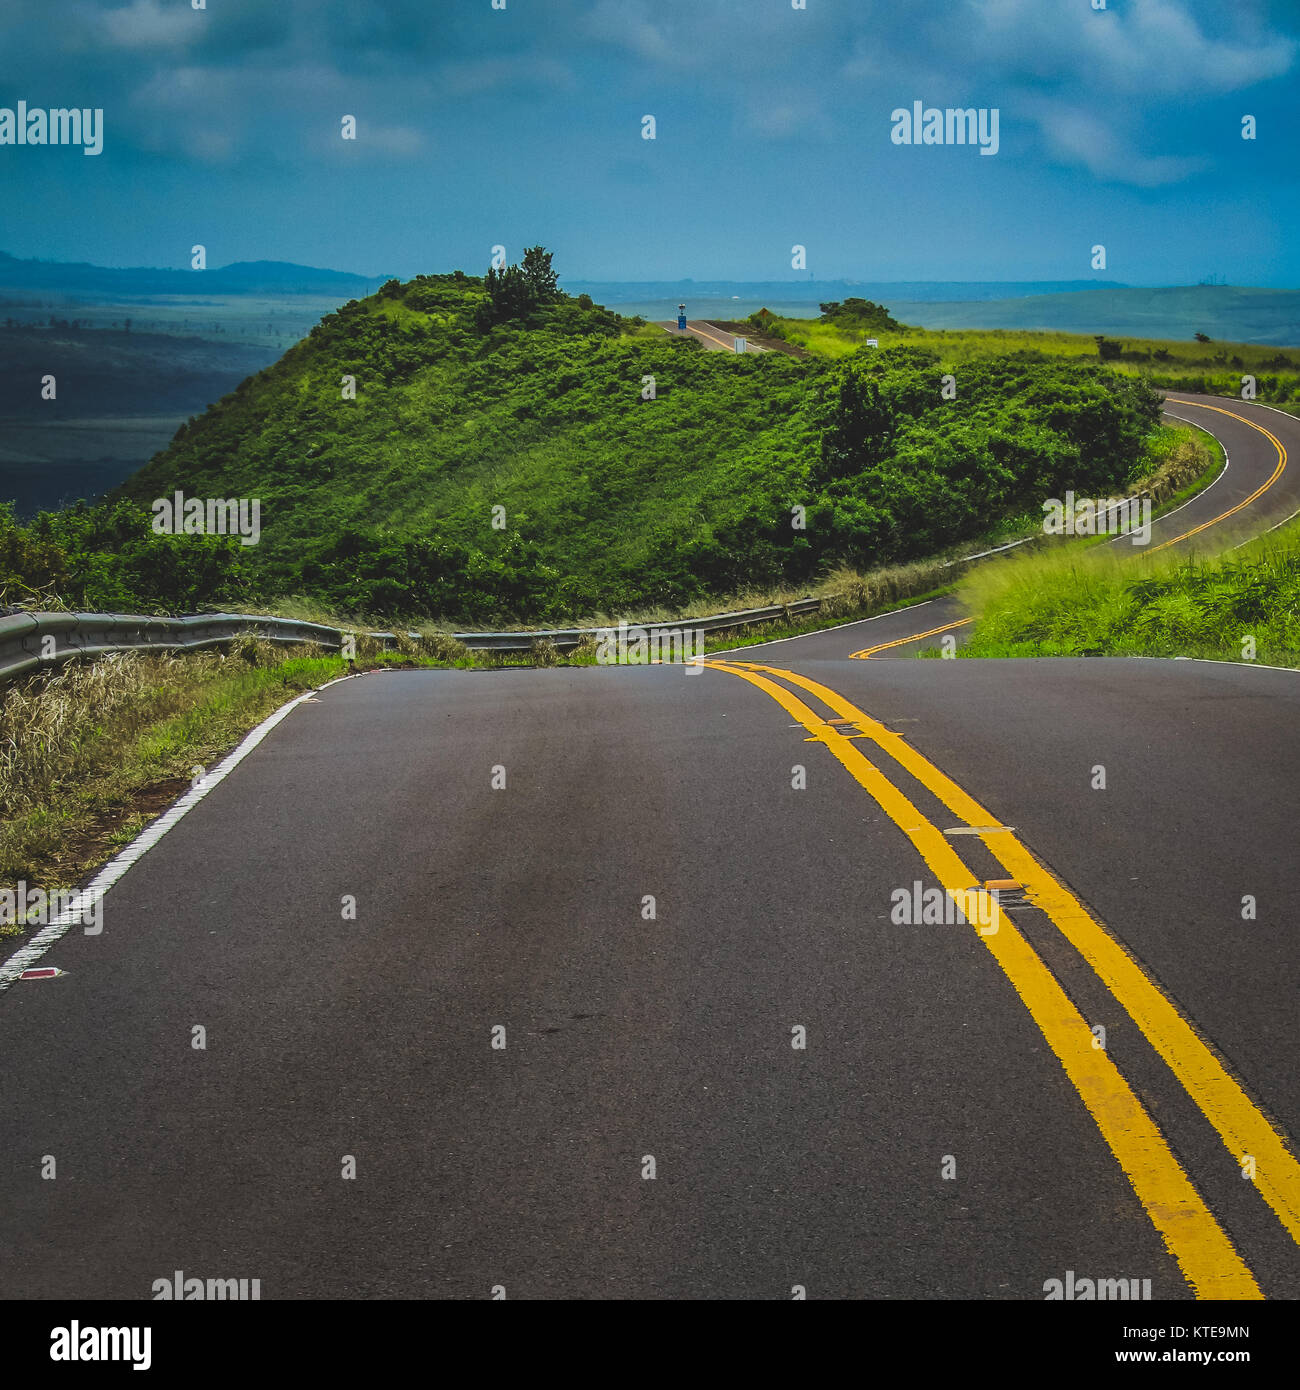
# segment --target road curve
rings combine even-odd
[[[1300,964],[1292,947],[1300,673],[1210,663],[1131,660],[928,662],[847,659],[902,621],[933,623],[935,605],[683,667],[377,673],[336,683],[298,706],[109,891],[101,935],[66,934],[43,959],[67,973],[0,993],[0,1103],[7,1135],[0,1170],[0,1296],[146,1299],[160,1278],[257,1278],[268,1298],[617,1298],[959,1298],[1035,1300],[1068,1270],[1093,1278],[1150,1280],[1153,1299],[1300,1297],[1300,1173],[1291,1139],[1300,1129],[1293,1033]],[[964,921],[899,921],[923,893],[960,879],[975,885],[1010,880],[991,935]],[[1246,432],[1232,440],[1233,504],[1267,462]]]
[[[1166,393],[1165,415],[1181,422],[1193,424],[1213,434],[1224,447],[1228,463],[1210,485],[1187,502],[1153,521],[1147,554],[1166,549],[1211,551],[1225,549],[1272,529],[1300,511],[1300,419],[1267,406],[1225,398]],[[958,597],[949,594],[921,606],[911,606],[878,617],[791,639],[771,650],[785,656],[827,657],[848,656],[872,660],[914,656],[921,650],[937,647],[949,636],[960,645],[971,617]],[[1136,549],[1129,537],[1121,536],[1109,543],[1123,550]]]

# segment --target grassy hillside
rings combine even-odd
[[[1300,409],[1300,348],[1217,341],[1207,334],[1210,341],[1130,338],[1107,331],[1101,348],[1096,334],[1000,329],[943,330],[904,326],[894,329],[856,324],[824,315],[820,319],[777,318],[776,330],[789,342],[828,360],[840,360],[861,350],[867,337],[876,337],[882,349],[901,344],[933,351],[947,370],[994,355],[1033,353],[1080,363],[1101,361],[1105,350],[1108,370],[1143,378],[1156,388],[1240,397],[1243,374],[1255,376],[1257,398],[1295,411]],[[1300,322],[1290,329],[1288,341],[1300,340]],[[766,331],[772,331],[772,320],[765,318]]]
[[[392,283],[328,316],[300,343],[179,431],[173,443],[105,505],[44,516],[22,531],[0,516],[0,588],[106,608],[311,600],[342,612],[446,619],[451,622],[556,621],[641,608],[675,608],[753,588],[807,585],[840,563],[863,569],[918,559],[986,534],[1067,488],[1108,495],[1153,465],[1158,399],[1142,381],[1104,365],[1005,353],[967,353],[955,399],[943,390],[944,362],[914,343],[846,355],[842,361],[715,353],[551,288],[521,295],[523,269],[513,268],[491,284],[459,274]],[[261,499],[261,543],[246,548],[222,537],[151,534],[149,504],[180,489],[189,497]]]
[[[480,280],[429,276],[341,309],[277,363],[178,434],[176,441],[122,490],[142,502],[183,487],[189,495],[261,497],[263,533],[259,546],[246,557],[263,591],[322,594],[378,612],[393,611],[412,595],[411,607],[476,621],[499,611],[544,618],[632,600],[673,601],[695,586],[671,579],[664,567],[682,536],[705,532],[708,518],[727,512],[759,472],[773,489],[796,476],[810,428],[799,412],[805,376],[791,361],[755,356],[733,362],[574,300],[547,306],[527,320],[484,329],[475,316],[485,297]],[[342,377],[356,377],[356,400],[343,400]],[[403,542],[384,566],[375,548]],[[654,400],[642,397],[654,377]]]

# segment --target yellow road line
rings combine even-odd
[[[967,617],[926,631],[873,646],[850,654],[851,659],[867,659],[874,653],[913,642],[975,621],[974,617]]]
[[[983,842],[1096,972],[1125,1012],[1132,1018],[1221,1137],[1237,1166],[1249,1155],[1256,1161],[1254,1184],[1294,1240],[1300,1243],[1300,1167],[1283,1137],[1247,1095],[1206,1042],[1142,968],[1050,871],[1040,864],[1014,833],[985,836]],[[794,672],[747,663],[751,669],[769,672],[818,696],[840,716],[849,719],[954,814],[973,827],[999,824],[997,818],[895,733],[831,689]]]
[[[1019,995],[1083,1101],[1142,1204],[1198,1299],[1258,1299],[1263,1296],[1254,1278],[1178,1162],[1161,1133],[1108,1055],[1096,1047],[1089,1026],[1046,966],[994,901],[995,932],[979,935]],[[830,751],[907,836],[948,892],[961,895],[981,886],[939,830],[862,753],[857,745],[829,726],[796,696],[760,674],[723,663],[704,664],[744,679],[770,695]]]
[[[728,343],[722,338],[713,336],[697,326],[689,330],[700,335],[734,353],[734,342]]]
[[[1239,421],[1265,435],[1278,450],[1278,463],[1270,478],[1245,499],[1220,515],[1178,536],[1155,547],[1146,553],[1153,554],[1197,534],[1227,519],[1254,501],[1272,486],[1285,470],[1288,458],[1287,451],[1279,439],[1268,430],[1256,422],[1229,410],[1199,402],[1180,400],[1175,403],[1214,411]]]
[[[1175,403],[1214,411],[1239,421],[1265,435],[1278,451],[1278,462],[1271,476],[1249,496],[1220,515],[1152,548],[1145,554],[1154,554],[1202,532],[1234,515],[1259,497],[1275,483],[1285,470],[1288,459],[1287,451],[1279,439],[1262,425],[1239,414],[1216,406],[1178,399]],[[974,616],[956,622],[850,653],[850,659],[868,659],[876,653],[926,638],[975,621]]]

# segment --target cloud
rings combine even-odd
[[[122,8],[105,11],[97,15],[103,38],[113,46],[127,48],[146,48],[171,47],[200,40],[206,32],[207,17],[187,5],[175,4],[164,10],[157,0],[133,0],[132,4]]]
[[[1245,14],[1238,23],[1243,37],[1215,37],[1203,31],[1185,0],[1147,0],[1098,12],[1083,3],[1065,6],[1037,0],[966,0],[968,22],[954,27],[969,44],[972,58],[995,78],[1000,73],[1006,80],[1071,83],[1092,90],[1130,93],[1141,96],[1202,95],[1232,91],[1284,75],[1296,61],[1297,42],[1281,34],[1263,35]],[[1233,6],[1222,6],[1216,17],[1231,24]]]
[[[1082,164],[1098,179],[1149,188],[1174,184],[1204,170],[1209,162],[1202,157],[1143,154],[1095,112],[1058,103],[1041,102],[1032,114],[1039,126],[1052,153],[1068,162]]]
[[[565,63],[553,59],[518,56],[498,56],[445,63],[436,70],[436,87],[443,95],[466,96],[497,90],[517,91],[538,87],[563,88],[573,86],[575,78]]]
[[[672,66],[689,57],[690,50],[673,44],[658,26],[650,20],[645,4],[638,0],[598,0],[582,26],[588,36],[597,40],[614,44],[632,52],[644,60]]]
[[[415,157],[422,129],[441,134],[471,100],[488,95],[499,104],[502,130],[528,121],[548,97],[546,119],[578,132],[610,119],[611,99],[632,91],[673,103],[679,130],[692,120],[706,140],[859,139],[864,117],[919,98],[935,105],[1000,106],[1005,132],[1016,122],[1038,132],[1052,159],[1110,181],[1152,188],[1174,183],[1208,167],[1199,150],[1185,151],[1183,112],[1290,73],[1297,59],[1294,0],[1115,0],[1098,12],[1085,0],[950,0],[949,5],[900,5],[891,0],[816,0],[804,12],[774,0],[553,0],[495,11],[483,4],[396,0],[360,5],[353,0],[216,0],[196,13],[185,0],[67,0],[66,23],[49,24],[50,0],[0,0],[0,48],[19,55],[26,96],[50,81],[92,87],[126,147],[212,162],[260,149],[272,158],[313,158],[343,112],[352,112],[394,158]],[[273,150],[258,133],[259,124],[276,132]],[[186,120],[204,128],[187,136]]]
[[[363,132],[366,144],[380,152],[399,158],[413,158],[425,152],[428,143],[424,133],[407,126],[387,126],[378,125]]]
[[[1098,11],[1083,3],[1064,5],[1046,0],[965,0],[967,18],[944,39],[950,71],[956,58],[950,44],[960,40],[986,89],[999,93],[1005,120],[1017,114],[1037,124],[1050,155],[1066,164],[1081,165],[1098,179],[1146,188],[1174,185],[1212,167],[1208,157],[1142,149],[1136,131],[1178,140],[1183,124],[1174,114],[1199,102],[1282,76],[1295,64],[1297,41],[1268,27],[1259,13],[1249,14],[1244,5],[1200,7],[1191,0],[1143,0]],[[1215,33],[1197,19],[1197,9],[1219,28]]]

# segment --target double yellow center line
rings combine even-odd
[[[731,352],[735,352],[735,334],[729,342],[720,335],[720,329],[718,334],[709,332],[697,323],[688,326],[688,331],[697,335]],[[767,351],[764,348],[751,346],[751,350],[757,352]],[[710,323],[709,328],[714,327]]]
[[[1255,421],[1222,407],[1179,399],[1176,403],[1219,413],[1242,423],[1264,435],[1273,445],[1277,453],[1277,462],[1269,478],[1244,499],[1219,515],[1163,542],[1145,553],[1149,555],[1157,553],[1205,531],[1239,512],[1271,488],[1284,473],[1288,460],[1287,450],[1280,440],[1270,431]],[[975,621],[975,617],[968,617],[921,632],[915,633],[850,653],[851,659],[868,659],[877,653],[899,647],[967,625]]]
[[[1180,399],[1175,403],[1213,411],[1245,424],[1266,436],[1276,449],[1278,460],[1273,472],[1268,479],[1245,499],[1213,519],[1191,529],[1153,548],[1148,554],[1154,554],[1198,534],[1236,514],[1273,486],[1285,470],[1288,459],[1286,448],[1275,435],[1263,426],[1244,416],[1217,406]]]
[[[866,659],[878,652],[900,646],[964,626],[974,621],[974,617],[967,617],[915,634],[885,642],[851,653],[851,659]]]
[[[1012,830],[997,829],[998,819],[900,737],[830,688],[791,671],[758,664],[709,659],[706,667],[742,678],[766,693],[827,748],[910,840],[945,889],[955,895],[981,890],[978,877],[965,865],[945,836],[862,751],[861,741],[871,741],[969,827],[984,827],[983,843],[1092,968],[1156,1050],[1221,1137],[1236,1166],[1255,1160],[1255,1186],[1295,1241],[1300,1242],[1300,1167],[1284,1140],[1174,1004],[1059,879],[1037,861]],[[1263,1296],[1256,1281],[1170,1149],[1169,1144],[1109,1056],[1095,1045],[1091,1029],[1039,956],[994,902],[994,931],[976,932],[1013,985],[1081,1098],[1198,1299],[1259,1299]],[[856,729],[849,737],[785,687],[803,688]]]

